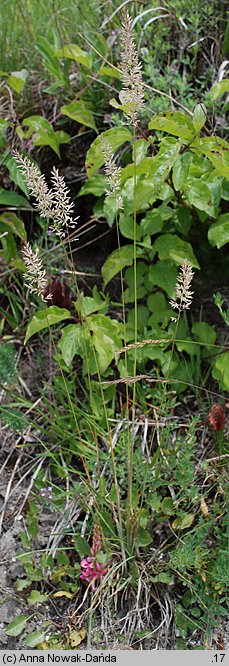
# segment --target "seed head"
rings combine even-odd
[[[123,201],[122,197],[120,193],[121,189],[121,178],[120,180],[121,173],[121,169],[115,163],[114,154],[113,156],[112,148],[106,136],[103,136],[101,140],[102,145],[102,149],[105,161],[105,170],[108,189],[106,191],[107,196],[113,196],[114,198],[117,209],[123,209]]]
[[[68,231],[68,227],[74,227],[76,221],[72,216],[74,205],[70,200],[68,187],[67,189],[63,176],[60,176],[58,169],[54,167],[51,173],[51,180],[53,185],[53,189],[49,189],[43,174],[41,174],[38,167],[30,159],[19,154],[18,151],[14,151],[13,155],[18,163],[21,171],[24,176],[31,195],[34,196],[36,201],[35,206],[41,217],[51,220],[50,228],[52,232],[62,239]]]
[[[16,149],[13,153],[15,159],[19,165],[21,172],[25,178],[25,180],[31,195],[36,199],[35,206],[39,213],[41,217],[48,219],[52,218],[53,193],[49,189],[44,176],[40,171],[38,167],[26,156],[22,156]]]
[[[74,228],[76,220],[72,216],[72,212],[74,208],[74,204],[70,200],[69,194],[69,190],[66,186],[64,179],[64,177],[60,175],[58,170],[54,166],[51,173],[51,179],[53,186],[52,197],[53,195],[53,208],[52,215],[53,221],[49,228],[62,239],[65,235],[65,234],[69,227]]]
[[[132,32],[132,22],[128,12],[125,11],[123,15],[122,32],[121,40],[122,44],[121,61],[121,71],[124,88],[119,95],[121,103],[127,107],[127,114],[131,117],[132,123],[136,125],[138,110],[143,106],[144,98],[144,91],[142,77],[141,64],[139,63],[137,50]]]
[[[44,293],[48,283],[45,271],[43,267],[41,259],[39,259],[38,252],[33,252],[32,248],[28,242],[25,242],[22,249],[22,257],[27,270],[26,269],[25,277],[27,281],[26,285],[31,293],[35,293],[39,295],[42,301],[44,302],[52,298],[52,294],[48,294],[45,298]]]
[[[186,258],[184,260],[181,266],[179,274],[177,278],[176,285],[176,299],[170,301],[170,305],[171,305],[173,309],[178,309],[180,315],[183,310],[189,309],[192,302],[192,297],[194,292],[190,291],[190,287],[194,274],[191,265]]]

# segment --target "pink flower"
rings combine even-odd
[[[80,563],[81,569],[83,570],[80,576],[81,579],[86,581],[89,583],[93,581],[92,588],[94,591],[96,588],[96,583],[101,581],[107,573],[108,569],[107,565],[98,562],[95,557],[88,557],[82,559]]]

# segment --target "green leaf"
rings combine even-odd
[[[187,179],[191,162],[192,162],[192,154],[189,152],[185,152],[185,153],[178,155],[173,167],[172,178],[174,186],[177,191],[181,190]]]
[[[220,384],[224,390],[228,391],[229,389],[229,352],[223,352],[214,362],[214,364],[212,370],[212,374],[213,378],[217,380]]]
[[[11,88],[19,94],[21,93],[25,85],[28,74],[27,70],[23,69],[19,71],[17,71],[11,72],[11,73],[8,78],[8,83]]]
[[[57,56],[71,59],[85,66],[86,68],[91,69],[92,65],[92,57],[85,51],[75,44],[70,43],[65,45],[60,49],[57,52]]]
[[[199,342],[203,343],[207,348],[208,346],[209,345],[214,345],[216,340],[216,333],[213,327],[208,324],[209,323],[203,322],[195,322],[192,327],[192,332]]]
[[[79,324],[70,324],[64,328],[59,344],[62,354],[64,360],[67,366],[70,367],[73,359],[76,354],[79,354],[83,359],[85,352],[85,344],[89,341],[90,337],[88,328],[86,324],[81,325]]]
[[[120,215],[119,225],[120,231],[122,235],[126,238],[133,240],[134,240],[135,235],[134,230],[134,222],[133,217],[129,217],[123,214]],[[140,226],[136,223],[136,240],[140,242],[142,234]]]
[[[152,537],[148,531],[141,527],[138,527],[135,538],[135,545],[138,547],[145,547],[149,545],[152,541]]]
[[[29,647],[33,648],[45,641],[45,639],[47,631],[45,632],[41,630],[36,630],[36,631],[29,633],[26,638],[26,643]]]
[[[84,557],[90,556],[90,546],[87,540],[84,538],[76,534],[74,534],[73,537],[74,547],[76,551],[81,558]]]
[[[201,210],[205,211],[208,215],[214,214],[212,207],[212,202],[211,191],[207,184],[201,180],[197,178],[193,178],[188,180],[186,191],[186,195],[190,204]]]
[[[86,160],[86,166],[88,178],[91,178],[101,167],[104,163],[104,158],[102,146],[102,137],[107,137],[111,146],[113,153],[124,143],[132,140],[132,136],[129,130],[123,127],[119,127],[110,129],[104,132],[98,137],[94,141],[91,145],[87,153]]]
[[[171,112],[164,115],[157,115],[152,118],[148,125],[149,129],[155,129],[166,132],[188,141],[189,142],[194,138],[194,134],[193,125],[191,119],[186,115],[182,113],[178,112]]]
[[[106,177],[102,175],[98,175],[94,176],[84,183],[80,190],[76,196],[76,198],[89,194],[93,194],[94,196],[98,197],[102,196],[105,192],[107,186],[106,183]]]
[[[102,314],[97,314],[88,319],[88,323],[89,327],[92,332],[92,341],[98,355],[98,363],[100,372],[104,372],[114,358],[115,354],[120,348],[122,346],[121,339],[119,336],[117,331],[118,325],[117,321],[111,319]]]
[[[11,180],[23,191],[25,195],[29,198],[29,191],[25,181],[25,179],[20,170],[18,166],[17,162],[10,154],[5,161],[6,166],[9,171]]]
[[[30,204],[26,198],[20,195],[15,192],[6,190],[4,188],[0,187],[0,205],[8,206],[10,207],[31,208]]]
[[[184,516],[179,517],[173,521],[172,526],[175,529],[179,529],[181,530],[189,528],[192,524],[194,520],[195,516],[193,513],[186,513],[182,515]]]
[[[105,287],[111,279],[125,267],[131,265],[133,261],[134,250],[132,245],[127,245],[113,251],[108,257],[103,265],[102,270],[102,274]]]
[[[224,214],[220,215],[215,223],[211,225],[208,231],[208,239],[211,245],[215,246],[219,249],[227,243],[229,242],[229,212]]]
[[[23,119],[22,124],[24,126],[29,127],[30,132],[27,132],[27,136],[30,136],[32,132],[37,132],[41,130],[45,130],[49,132],[49,131],[53,130],[52,124],[45,118],[43,116],[37,115],[39,116],[30,116]]]
[[[193,125],[197,133],[201,130],[204,125],[206,120],[207,114],[206,108],[201,104],[197,104],[197,105],[194,110],[193,119]]]
[[[33,137],[33,141],[34,145],[39,145],[49,146],[60,158],[60,145],[64,143],[70,143],[71,140],[69,134],[63,131],[58,131],[54,132],[52,127],[50,131],[45,130],[41,130]]]
[[[158,582],[163,583],[168,585],[172,585],[174,582],[174,577],[171,573],[167,572],[163,572],[159,574],[150,578],[151,581],[154,582]]]
[[[22,240],[26,240],[27,238],[26,230],[25,229],[24,224],[14,213],[8,212],[6,212],[0,215],[0,221],[9,227],[10,227],[10,230]]]
[[[13,619],[14,620],[8,624],[6,631],[5,629],[5,634],[11,636],[15,637],[21,634],[24,630],[26,627],[27,622],[29,618],[28,616],[24,615],[20,615]]]
[[[150,172],[150,177],[152,180],[154,188],[161,188],[179,154],[180,146],[180,142],[176,141],[173,137],[167,137],[162,139],[161,143],[160,148],[156,156],[152,158],[152,162]]]
[[[63,73],[59,57],[54,53],[53,45],[51,44],[49,40],[44,37],[40,37],[38,42],[35,44],[35,48],[37,49],[44,59],[47,70],[56,78],[64,83]]]
[[[158,237],[153,246],[153,247],[158,253],[160,259],[170,259],[178,266],[182,264],[185,258],[189,261],[192,266],[199,269],[200,267],[198,262],[194,254],[191,246],[188,242],[184,241],[175,235],[169,234],[165,234]]]
[[[121,73],[115,68],[117,67],[102,66],[99,71],[100,74],[121,80]]]
[[[217,99],[222,97],[225,93],[229,92],[229,79],[224,79],[219,82],[214,84],[211,90],[211,97],[213,101]]]
[[[46,594],[42,594],[37,590],[32,590],[30,594],[27,599],[27,601],[29,605],[33,605],[37,603],[42,603],[48,599],[50,595]]]
[[[175,293],[175,288],[177,276],[177,269],[171,261],[160,261],[150,266],[148,275],[149,279],[152,284],[160,287],[167,293],[170,298],[173,298]]]
[[[62,309],[56,306],[52,306],[36,313],[33,317],[28,326],[26,332],[25,340],[25,344],[33,335],[40,331],[53,325],[61,322],[69,318],[72,314],[66,309]]]
[[[161,505],[162,512],[166,515],[170,515],[174,514],[174,505],[173,501],[171,497],[165,497],[162,502],[162,507]]]
[[[78,100],[72,102],[67,105],[62,106],[60,110],[63,115],[65,115],[79,123],[95,130],[97,129],[93,115],[89,108],[87,106],[85,102]]]

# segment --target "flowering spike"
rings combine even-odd
[[[38,167],[27,157],[20,155],[18,151],[14,151],[13,155],[19,165],[21,171],[24,176],[31,195],[34,196],[36,201],[35,206],[41,217],[45,218],[52,221],[50,228],[60,239],[64,238],[65,234],[68,230],[68,227],[74,227],[76,221],[72,216],[74,205],[70,200],[69,191],[65,184],[64,177],[60,175],[58,170],[54,166],[51,175],[53,189],[49,189],[43,174],[41,174]]]
[[[123,201],[122,197],[120,193],[121,187],[121,181],[120,177],[121,171],[120,167],[116,166],[113,153],[112,148],[106,136],[103,136],[101,140],[102,148],[103,153],[105,161],[105,171],[108,188],[105,193],[109,196],[113,196],[114,198],[117,209],[123,209]]]
[[[180,315],[183,310],[189,309],[192,302],[192,297],[194,292],[190,291],[190,287],[194,274],[192,270],[192,266],[187,259],[184,259],[176,282],[176,299],[170,301],[170,305],[171,305],[173,309],[178,309]]]
[[[35,206],[39,213],[41,217],[48,219],[52,218],[53,193],[49,189],[44,176],[40,171],[36,164],[35,164],[26,156],[22,156],[17,150],[13,151],[13,156],[19,165],[20,170],[24,177],[29,190],[31,195],[35,197],[36,201]]]
[[[27,270],[26,271],[25,276],[27,280],[27,284],[26,285],[31,293],[35,293],[38,294],[43,302],[52,298],[52,294],[44,295],[44,292],[46,288],[48,283],[45,271],[43,267],[41,259],[39,259],[38,252],[33,252],[32,248],[28,242],[25,242],[22,249],[22,257]]]
[[[60,175],[57,168],[53,167],[51,174],[52,176],[51,178],[53,186],[53,196],[54,200],[52,217],[53,221],[49,228],[61,238],[63,238],[67,230],[68,232],[68,227],[75,228],[75,221],[72,216],[74,205],[70,200],[69,191],[65,184],[64,177]]]
[[[121,70],[124,89],[120,93],[120,102],[127,107],[127,114],[131,117],[132,123],[136,125],[138,110],[143,106],[144,98],[144,91],[142,77],[141,64],[139,63],[137,50],[132,32],[132,21],[127,11],[124,11],[123,16],[123,21],[122,26],[123,28],[121,40],[122,44],[121,61]]]

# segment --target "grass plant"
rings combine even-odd
[[[49,184],[34,163],[22,151],[13,154],[18,170],[18,181],[35,200],[34,209],[46,220],[47,238],[41,236],[46,252],[39,252],[32,240],[29,244],[24,223],[9,211],[1,220],[8,260],[15,270],[25,270],[25,308],[32,314],[25,331],[25,349],[37,350],[42,368],[42,385],[29,388],[20,373],[20,365],[16,359],[14,330],[9,342],[6,333],[0,347],[2,403],[1,414],[4,426],[19,434],[17,445],[19,455],[9,482],[3,508],[2,522],[11,493],[30,479],[16,511],[26,517],[20,536],[20,551],[17,556],[25,572],[16,582],[16,591],[24,600],[25,612],[8,624],[6,635],[20,637],[33,613],[41,619],[40,629],[27,633],[27,647],[65,649],[77,648],[86,638],[88,647],[113,647],[199,649],[214,647],[214,632],[228,612],[228,492],[225,389],[229,377],[223,366],[227,351],[222,343],[217,346],[215,330],[204,321],[193,322],[183,313],[193,305],[192,268],[200,269],[189,239],[203,223],[204,233],[220,248],[224,245],[227,221],[219,208],[220,194],[227,176],[226,143],[212,136],[207,144],[201,133],[207,115],[200,105],[195,108],[192,119],[184,114],[154,117],[148,128],[155,131],[150,140],[141,128],[139,116],[144,113],[142,71],[128,13],[123,18],[120,101],[112,100],[113,107],[122,115],[122,124],[97,136],[87,154],[88,192],[96,187],[109,220],[117,224],[117,249],[107,258],[102,270],[105,287],[119,273],[120,297],[115,313],[109,295],[95,286],[83,291],[73,258],[73,243],[77,241],[77,229],[73,231],[74,210],[64,178],[54,166]],[[32,40],[34,32],[31,4],[16,3]],[[209,359],[215,383],[209,388],[201,383],[202,367],[206,367]],[[128,142],[130,159],[120,167],[116,162],[115,152]],[[200,413],[193,387],[195,376],[203,405]],[[68,267],[71,285],[59,278],[63,266]],[[214,298],[226,323],[227,314],[218,295]],[[173,3],[168,3],[168,19],[175,22]],[[57,611],[54,621],[48,605],[51,600]],[[51,523],[50,534],[44,525],[47,513]],[[14,237],[22,241],[21,258]],[[221,407],[212,409],[208,417],[210,404],[217,401]],[[216,145],[220,152],[220,165],[215,154]],[[132,241],[124,247],[121,236]],[[97,178],[96,173],[104,165],[104,173]],[[56,271],[49,280],[53,260]],[[64,7],[56,1],[57,12]]]

